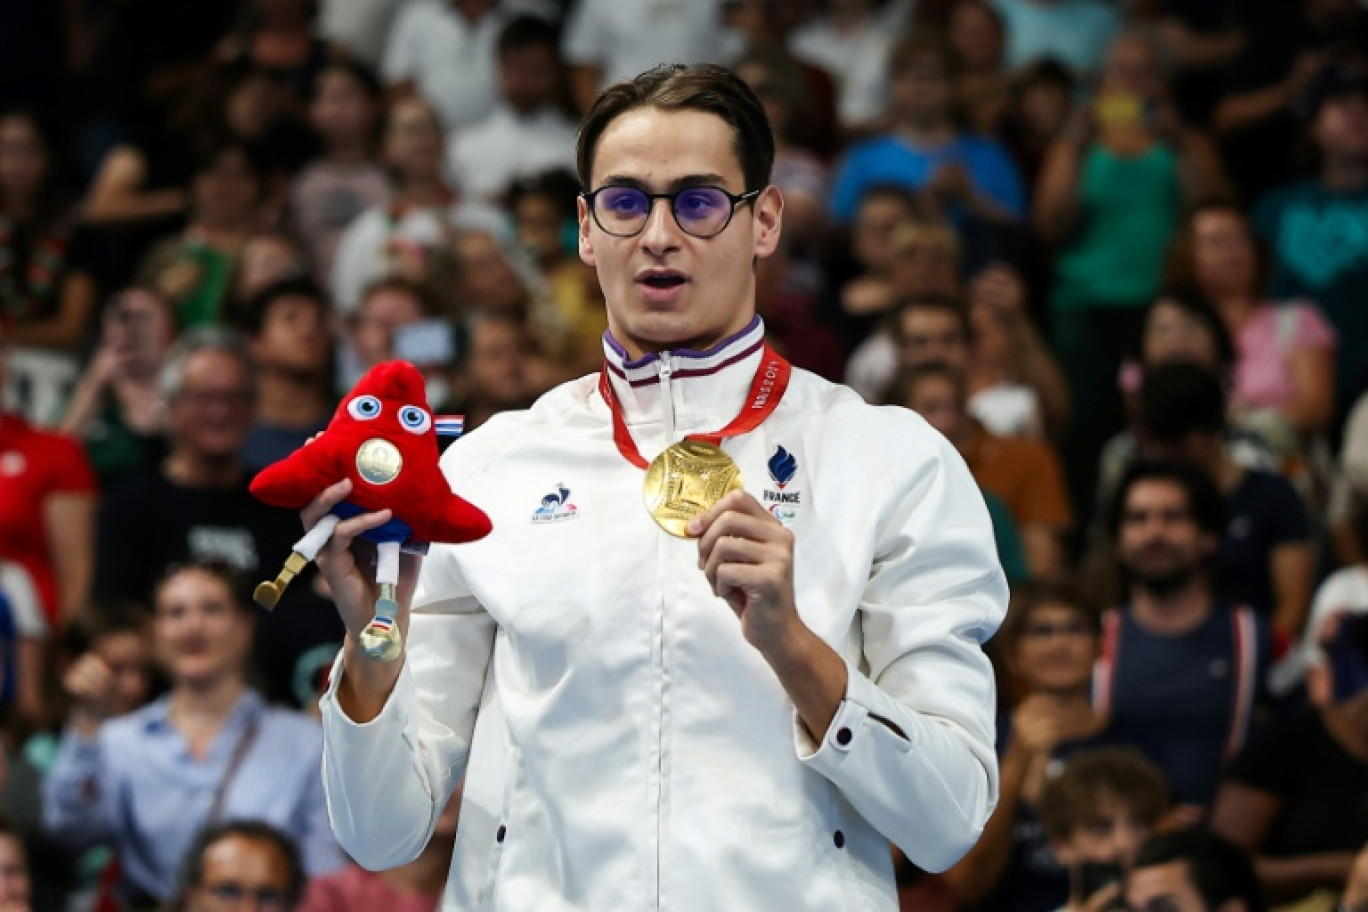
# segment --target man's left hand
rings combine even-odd
[[[791,646],[804,629],[796,609],[793,572],[794,536],[752,496],[744,491],[736,491],[727,495],[709,510],[689,522],[688,532],[699,537],[699,563],[715,593],[726,601],[741,620],[743,636],[767,658]]]

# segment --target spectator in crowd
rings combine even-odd
[[[1105,50],[1121,29],[1121,16],[1111,4],[1097,0],[992,0],[1005,24],[1008,66],[1014,71],[1044,59],[1054,59],[1065,65],[1080,79],[1088,79],[1103,70]]]
[[[918,210],[915,196],[904,188],[886,184],[868,187],[860,198],[850,232],[849,251],[851,275],[838,283],[833,310],[828,319],[839,324],[848,349],[853,350],[878,329],[897,300],[893,277],[897,256],[899,230],[905,223],[915,221]]]
[[[795,30],[790,40],[790,47],[795,56],[830,73],[837,87],[837,111],[841,125],[855,135],[882,123],[888,91],[886,83],[888,60],[894,43],[910,20],[912,4],[906,0],[845,0],[827,5],[820,12]]]
[[[8,325],[11,345],[74,353],[86,339],[87,328],[95,307],[97,292],[95,281],[83,259],[81,239],[69,198],[71,185],[58,160],[60,152],[35,115],[17,109],[0,115],[0,313]]]
[[[360,213],[388,205],[390,189],[385,172],[376,158],[382,89],[374,72],[354,60],[340,59],[328,62],[316,77],[308,119],[323,148],[320,155],[302,170],[292,183],[289,200],[290,220],[305,245],[319,282],[333,275],[335,252],[346,228]]]
[[[192,202],[189,222],[183,231],[158,243],[147,255],[139,270],[138,283],[152,288],[176,304],[178,325],[185,327],[211,325],[222,320],[224,306],[230,294],[237,261],[248,238],[260,225],[267,178],[264,162],[254,148],[235,140],[206,149],[195,164],[190,192]]]
[[[1222,529],[1222,498],[1208,477],[1194,468],[1176,464],[1140,463],[1131,468],[1121,482],[1110,519],[1110,530],[1128,585],[1125,605],[1104,615],[1104,642],[1094,694],[1096,707],[1152,745],[1176,804],[1205,808],[1212,803],[1223,764],[1243,746],[1252,727],[1255,707],[1262,697],[1271,653],[1271,635],[1265,618],[1248,609],[1236,609],[1214,597],[1210,575]]]
[[[226,908],[241,909],[248,902],[262,912],[292,912],[298,908],[306,886],[306,871],[295,842],[289,833],[270,824],[254,821],[233,821],[208,827],[200,833],[188,851],[177,895],[169,907],[179,912],[216,912]]]
[[[27,912],[31,909],[32,889],[28,860],[28,853],[22,837],[8,824],[0,820],[0,908],[10,912]]]
[[[17,413],[0,411],[0,538],[0,562],[11,563],[32,590],[42,614],[37,624],[49,631],[57,630],[72,618],[89,597],[93,567],[96,484],[89,462],[76,439],[35,427]],[[40,718],[40,686],[31,674],[21,675],[21,711],[31,719]],[[0,389],[7,384],[8,329],[0,324]],[[43,634],[24,625],[25,636]]]
[[[1194,468],[1212,480],[1223,498],[1225,522],[1215,563],[1213,583],[1216,596],[1231,604],[1248,607],[1267,618],[1285,643],[1299,636],[1305,624],[1313,588],[1315,559],[1309,524],[1304,505],[1287,479],[1271,472],[1243,467],[1229,456],[1226,443],[1226,401],[1219,377],[1194,364],[1175,363],[1148,372],[1143,385],[1140,421],[1142,450],[1155,458],[1176,460]]]
[[[1026,308],[1027,289],[1020,273],[1008,264],[997,261],[980,272],[968,285],[971,338],[970,356],[966,365],[969,394],[969,410],[992,432],[1001,436],[1056,437],[1068,421],[1070,395],[1065,377],[1036,328]]]
[[[1291,177],[1301,165],[1297,140],[1308,89],[1328,64],[1361,58],[1368,43],[1368,13],[1352,0],[1298,0],[1294,2],[1259,2],[1242,5],[1240,19],[1246,37],[1240,54],[1223,75],[1220,97],[1213,106],[1211,124],[1222,141],[1222,153],[1243,199],[1252,200]]]
[[[497,204],[515,179],[560,167],[573,168],[576,125],[563,108],[564,74],[558,54],[558,34],[556,28],[538,16],[519,16],[503,27],[497,42],[499,95],[489,114],[471,124],[454,128],[447,139],[447,170],[452,184],[469,198]]]
[[[603,85],[632,77],[664,61],[683,63],[728,63],[743,51],[741,38],[724,27],[723,0],[697,0],[687,3],[661,5],[650,0],[580,0],[570,11],[562,41],[562,55],[571,68],[571,86],[576,109],[586,113]]]
[[[218,53],[224,59],[242,58],[261,70],[278,86],[286,88],[290,96],[286,101],[292,114],[298,115],[313,93],[314,82],[332,54],[328,42],[318,34],[315,23],[318,6],[317,0],[247,0],[243,27],[220,46]]]
[[[1076,81],[1067,68],[1053,60],[1044,60],[1028,66],[1014,76],[1010,85],[1006,112],[999,126],[999,134],[1021,172],[1033,206],[1035,194],[1040,184],[1040,173],[1049,151],[1065,131],[1073,117]]]
[[[826,207],[829,190],[828,168],[819,157],[799,143],[803,115],[811,106],[812,100],[800,63],[773,49],[753,49],[734,64],[734,70],[759,98],[764,107],[775,137],[776,149],[771,182],[780,189],[785,201],[785,236],[795,252],[816,253],[826,236]]]
[[[151,289],[132,287],[115,294],[106,304],[102,315],[100,339],[73,394],[60,430],[83,441],[89,459],[104,488],[128,475],[154,466],[165,453],[163,404],[158,379],[162,363],[176,336],[174,304]]]
[[[989,0],[956,0],[949,14],[948,38],[956,59],[956,96],[970,129],[979,134],[990,135],[997,133],[1007,112],[1009,93],[1009,79],[1005,66],[1005,47],[1007,36],[1003,19]]]
[[[437,309],[425,287],[398,276],[375,281],[364,291],[359,308],[349,321],[348,345],[342,350],[342,373],[339,388],[350,388],[368,370],[380,362],[412,353],[404,350],[403,331],[420,325],[434,317]]]
[[[415,93],[435,106],[433,117],[455,131],[474,125],[490,113],[497,100],[496,44],[507,17],[498,0],[440,0],[434,3],[410,3],[398,12],[386,43],[381,71],[393,94]]]
[[[366,285],[375,280],[397,272],[413,280],[444,284],[438,277],[448,262],[455,227],[479,226],[495,232],[502,228],[501,216],[491,209],[462,200],[443,180],[443,130],[437,109],[418,96],[412,95],[394,101],[385,117],[383,159],[391,174],[391,200],[387,206],[369,209],[350,223],[338,244],[331,281],[334,308],[345,315],[355,312]]]
[[[882,325],[852,351],[844,381],[869,401],[878,401],[884,398],[900,364],[912,363],[899,352],[907,348],[904,322],[912,301],[939,302],[931,306],[943,310],[950,306],[958,312],[959,334],[952,339],[943,322],[935,323],[941,343],[957,345],[954,352],[926,352],[926,360],[948,359],[961,369],[968,355],[968,327],[959,297],[962,291],[960,274],[961,246],[959,237],[948,222],[939,219],[917,218],[898,226],[892,236],[892,254],[887,283],[886,312],[877,314]],[[850,303],[879,304],[876,286],[859,290]],[[861,315],[867,321],[876,314]]]
[[[203,327],[185,334],[168,353],[160,378],[171,451],[155,470],[131,476],[104,496],[99,515],[95,591],[99,597],[145,600],[167,565],[188,560],[221,560],[245,574],[256,574],[288,552],[296,536],[288,521],[288,514],[260,503],[248,493],[241,449],[252,425],[256,397],[255,372],[246,341],[233,331]]]
[[[513,184],[507,202],[516,242],[530,264],[531,306],[527,323],[541,353],[573,376],[596,371],[602,360],[602,334],[607,328],[605,304],[594,270],[579,259],[573,239],[579,184],[572,172],[554,171]]]
[[[1142,846],[1125,881],[1124,897],[1127,909],[1150,910],[1172,910],[1176,912],[1265,912],[1267,906],[1250,859],[1237,846],[1205,830],[1194,828],[1155,834]]]
[[[268,286],[285,280],[302,279],[310,273],[305,255],[293,236],[279,231],[265,231],[254,234],[244,243],[234,276],[233,287],[225,307],[224,322],[234,326],[245,318],[249,302]]]
[[[900,41],[891,54],[889,68],[888,132],[850,146],[837,169],[831,201],[831,216],[839,223],[848,224],[864,191],[873,185],[889,183],[924,193],[942,212],[959,221],[971,217],[992,223],[1018,221],[1025,215],[1025,195],[1019,173],[1004,149],[992,140],[961,132],[954,118],[954,56],[949,46],[938,40],[914,34]]]
[[[1255,226],[1273,250],[1269,292],[1276,301],[1305,297],[1317,302],[1342,340],[1368,339],[1368,309],[1362,305],[1368,290],[1368,74],[1363,70],[1337,66],[1324,69],[1308,88],[1305,106],[1309,134],[1319,153],[1320,169],[1314,178],[1286,185],[1265,196],[1254,212]],[[1339,353],[1336,381],[1336,399],[1345,409],[1368,388],[1368,346],[1347,344]]]
[[[410,0],[319,0],[319,31],[336,49],[338,57],[356,60],[373,70],[379,67],[390,29],[397,14]]]
[[[1177,232],[1167,280],[1171,286],[1193,289],[1217,308],[1236,346],[1236,356],[1230,406],[1236,412],[1272,412],[1297,434],[1309,438],[1326,431],[1335,416],[1335,371],[1337,338],[1313,302],[1304,300],[1273,303],[1264,297],[1265,266],[1248,216],[1234,203],[1221,201],[1202,203],[1188,213]]]
[[[1018,529],[1031,575],[1046,576],[1062,573],[1065,568],[1063,537],[1070,528],[1071,519],[1057,457],[1042,441],[1025,438],[1001,438],[990,433],[966,411],[964,378],[961,372],[938,362],[923,362],[920,368],[908,373],[894,403],[917,411],[958,449],[981,488],[999,498],[1005,505]]]
[[[1078,414],[1089,418],[1074,425],[1065,452],[1075,492],[1090,493],[1097,455],[1108,438],[1122,427],[1124,418],[1113,380],[1125,354],[1138,338],[1143,309],[1159,292],[1163,257],[1184,202],[1202,198],[1220,188],[1220,167],[1207,141],[1179,121],[1171,103],[1163,49],[1153,35],[1140,30],[1123,33],[1110,48],[1095,102],[1079,112],[1069,130],[1052,146],[1041,173],[1034,204],[1033,222],[1038,237],[1055,248],[1054,280],[1049,302],[1056,353],[1068,372]],[[1072,14],[1080,2],[1043,4],[1044,9]],[[1021,0],[1014,6],[1036,7],[1034,0]]]
[[[1100,618],[1071,585],[1032,580],[1015,588],[1006,623],[998,639],[998,663],[1022,697],[1012,712],[999,714],[998,747],[1002,782],[999,803],[974,849],[946,875],[959,903],[989,912],[1053,912],[1069,898],[1069,877],[1051,849],[1041,817],[1042,801],[1063,769],[1104,745],[1134,742],[1091,706],[1089,686],[1100,648]],[[1053,839],[1058,843],[1088,842],[1091,821],[1072,818]],[[1150,775],[1160,786],[1142,815],[1152,827],[1165,802],[1161,776],[1156,769]],[[1074,795],[1072,788],[1058,784],[1081,803],[1072,809],[1054,808],[1056,814],[1090,812],[1099,804],[1099,794]],[[1131,799],[1128,789],[1111,786],[1107,796]],[[1089,856],[1072,862],[1100,860]]]
[[[1041,800],[1041,813],[1047,837],[1060,863],[1068,873],[1068,898],[1061,910],[1080,912],[1117,907],[1126,870],[1132,866],[1143,843],[1158,829],[1168,804],[1167,787],[1161,771],[1138,751],[1125,747],[1094,748],[1074,756],[1059,774],[1046,783]]]
[[[542,390],[533,388],[527,334],[522,322],[513,315],[499,311],[472,311],[464,317],[465,353],[461,359],[453,389],[456,399],[441,411],[464,414],[465,430],[469,432],[499,412],[527,407]]]
[[[368,871],[353,864],[333,874],[311,880],[299,912],[367,912],[382,908],[390,912],[437,912],[452,857],[463,791],[459,784],[436,820],[431,837],[417,858],[405,865],[378,872]]]
[[[131,715],[105,720],[99,693],[81,692],[66,729],[59,754],[44,785],[45,822],[52,833],[73,849],[101,843],[115,846],[119,861],[118,897],[129,908],[168,901],[176,889],[176,876],[201,828],[232,819],[260,820],[280,827],[299,843],[308,872],[321,875],[340,867],[344,861],[328,827],[320,776],[321,734],[317,723],[289,710],[271,708],[246,684],[255,613],[244,584],[233,571],[220,565],[193,563],[172,570],[155,589],[153,645],[171,685],[169,693]]]
[[[1344,551],[1352,558],[1324,579],[1316,590],[1305,634],[1301,639],[1301,671],[1323,658],[1315,633],[1334,613],[1347,610],[1351,612],[1368,611],[1368,499],[1361,490],[1353,490],[1347,496],[1343,533],[1348,540]]]
[[[447,310],[492,309],[522,314],[526,312],[528,303],[528,290],[519,269],[520,264],[514,262],[515,250],[504,239],[505,231],[494,232],[480,227],[458,229],[452,245],[460,278],[459,294],[452,299]]]
[[[1336,894],[1350,873],[1355,854],[1368,840],[1368,634],[1365,630],[1363,610],[1339,608],[1323,617],[1319,628],[1307,631],[1315,658],[1305,674],[1311,706],[1273,717],[1231,764],[1223,780],[1212,814],[1212,828],[1251,854],[1267,898],[1278,903],[1301,901],[1317,893]]]
[[[266,287],[249,303],[244,322],[257,372],[256,420],[244,443],[242,456],[245,469],[252,474],[290,454],[327,425],[334,403],[332,390],[333,372],[329,306],[323,292],[308,279],[285,280]]]

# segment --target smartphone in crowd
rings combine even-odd
[[[451,366],[455,359],[455,336],[451,323],[438,319],[428,319],[394,329],[393,348],[394,358],[407,361],[419,367]]]

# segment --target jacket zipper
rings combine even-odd
[[[665,792],[666,763],[665,758],[665,731],[668,720],[667,697],[668,677],[665,659],[665,615],[667,604],[665,585],[668,578],[668,542],[661,535],[657,552],[660,595],[655,632],[658,648],[656,724],[657,732],[656,857],[655,873],[656,889],[656,910],[663,910],[663,841],[666,829],[665,816],[667,811]],[[674,443],[676,435],[672,385],[673,357],[671,351],[660,352],[660,393],[662,397],[664,442],[667,447]]]

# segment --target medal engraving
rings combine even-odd
[[[711,508],[729,492],[742,489],[743,483],[739,467],[720,447],[703,441],[683,440],[665,449],[647,468],[644,485],[645,503],[653,518],[667,533],[687,539],[686,527],[689,520]]]
[[[373,438],[363,443],[358,449],[356,455],[356,466],[362,479],[372,484],[382,485],[392,482],[399,475],[403,462],[402,455],[395,445],[385,439]]]

